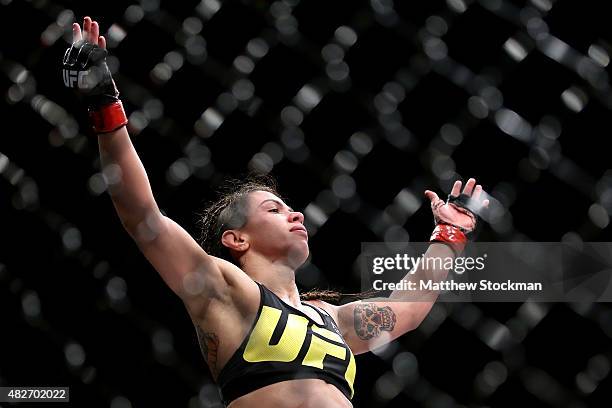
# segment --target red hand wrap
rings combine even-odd
[[[435,228],[430,238],[430,242],[439,242],[447,244],[455,253],[455,255],[459,255],[463,251],[468,240],[466,236],[459,228],[452,225],[446,224],[438,224]]]
[[[128,121],[121,101],[116,101],[97,110],[93,111],[89,111],[89,116],[94,133],[106,133],[114,131],[126,125]]]

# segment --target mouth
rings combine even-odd
[[[296,226],[292,228],[291,227],[290,232],[301,232],[305,234],[306,236],[307,234],[308,236],[306,228],[302,226]]]

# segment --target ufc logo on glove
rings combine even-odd
[[[75,88],[75,82],[78,83],[78,88],[83,89],[89,89],[87,83],[85,79],[88,75],[88,71],[83,71],[71,70],[63,69],[63,77],[65,86],[71,88]]]

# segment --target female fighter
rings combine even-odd
[[[161,213],[154,199],[146,173],[126,130],[127,119],[106,62],[106,41],[99,33],[98,23],[85,16],[82,29],[76,22],[73,26],[73,44],[66,52],[63,63],[65,85],[81,94],[87,106],[93,131],[97,133],[102,165],[118,176],[109,178],[109,193],[123,226],[166,283],[182,300],[197,330],[203,355],[226,403],[232,408],[259,407],[295,408],[300,407],[350,407],[356,370],[354,355],[372,350],[417,327],[430,310],[437,293],[427,301],[400,302],[381,299],[353,302],[338,306],[321,300],[301,301],[295,281],[295,271],[309,256],[308,234],[303,224],[304,216],[286,205],[272,186],[247,182],[227,194],[208,209],[204,218],[203,248],[179,225]],[[462,182],[456,181],[449,199],[446,203],[433,192],[426,190],[425,195],[430,200],[436,225],[426,257],[454,257],[467,242],[466,234],[474,230],[476,219],[469,205],[486,206],[488,201],[481,198],[482,188],[471,178],[461,192]],[[419,270],[415,273],[442,280],[448,271]],[[400,291],[393,291],[390,297],[396,300],[406,296]]]

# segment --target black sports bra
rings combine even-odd
[[[349,400],[353,395],[353,384],[356,372],[356,366],[353,353],[343,339],[337,326],[329,314],[311,305],[303,303],[316,310],[325,324],[321,325],[301,311],[287,304],[263,285],[258,282],[261,298],[258,312],[252,327],[240,346],[220,372],[218,382],[226,404],[255,390],[274,383],[295,379],[318,378],[336,386]]]

